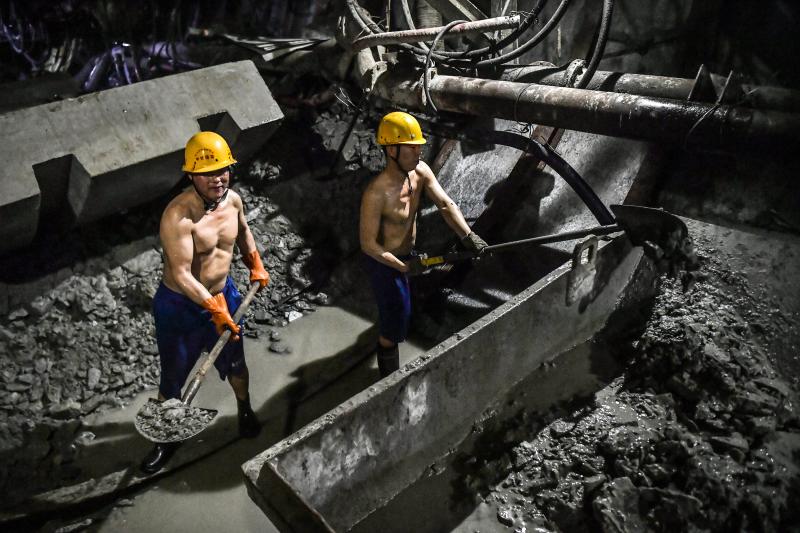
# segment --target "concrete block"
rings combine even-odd
[[[244,61],[215,66],[7,113],[0,116],[0,129],[5,140],[0,147],[0,157],[5,162],[0,177],[0,219],[7,221],[0,230],[0,254],[30,243],[38,231],[85,223],[152,200],[170,190],[180,178],[183,148],[189,137],[204,128],[217,131],[227,139],[237,159],[244,160],[263,144],[277,127],[283,115],[253,63]]]

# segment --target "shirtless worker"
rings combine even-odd
[[[237,400],[240,436],[252,439],[260,432],[260,425],[250,405],[249,394],[249,375],[242,344],[239,338],[240,325],[231,318],[243,299],[229,275],[235,242],[241,251],[244,263],[250,268],[250,282],[259,282],[262,290],[269,282],[270,276],[264,268],[252,234],[246,221],[241,196],[229,189],[231,176],[230,167],[236,163],[225,140],[215,132],[199,132],[186,143],[183,170],[192,184],[169,203],[161,218],[160,235],[164,258],[163,278],[153,300],[153,310],[161,370],[159,400],[180,398],[183,385],[202,351],[211,349],[225,328],[232,330],[233,336],[214,363],[222,380],[227,377]],[[159,471],[173,454],[178,444],[157,444],[141,463],[141,470],[148,474]]]
[[[377,129],[377,143],[384,147],[387,162],[383,171],[371,180],[363,194],[360,211],[360,245],[365,257],[364,261],[377,302],[379,314],[379,337],[376,349],[380,376],[385,377],[399,368],[399,343],[404,341],[407,335],[411,313],[409,282],[407,275],[415,266],[411,256],[416,234],[416,216],[423,192],[436,206],[447,224],[456,234],[466,248],[479,254],[488,245],[477,235],[471,231],[458,207],[443,190],[429,166],[420,159],[422,145],[426,143],[417,120],[406,112],[392,112],[383,117]]]

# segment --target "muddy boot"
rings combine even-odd
[[[381,378],[383,378],[389,375],[393,372],[399,369],[399,346],[397,345],[390,348],[383,347],[382,345],[378,344],[377,349],[377,353],[378,365]]]
[[[179,443],[157,443],[151,451],[142,461],[140,465],[141,472],[148,475],[158,472],[169,460],[180,445]]]
[[[249,397],[245,400],[241,400],[237,399],[239,430],[240,437],[247,438],[255,438],[260,432],[261,426],[256,416],[251,407]]]

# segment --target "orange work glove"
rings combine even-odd
[[[246,255],[243,256],[243,261],[250,270],[250,283],[257,281],[260,283],[260,289],[262,289],[268,285],[270,280],[269,274],[265,269],[259,254],[257,250],[255,250]]]
[[[239,340],[238,334],[240,329],[231,316],[223,293],[218,294],[204,301],[202,306],[211,313],[211,319],[215,326],[218,334],[222,335],[226,328],[231,330],[233,334],[233,341]]]

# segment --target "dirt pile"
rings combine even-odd
[[[704,266],[686,289],[679,279],[668,279],[622,376],[595,396],[594,404],[562,415],[511,450],[509,475],[486,495],[486,501],[497,508],[497,520],[506,527],[571,531],[776,531],[797,527],[800,489],[797,460],[800,449],[800,425],[796,411],[796,393],[773,369],[766,348],[769,338],[780,333],[780,321],[771,320],[770,303],[753,297],[744,277],[709,259],[711,252],[706,250]]]

